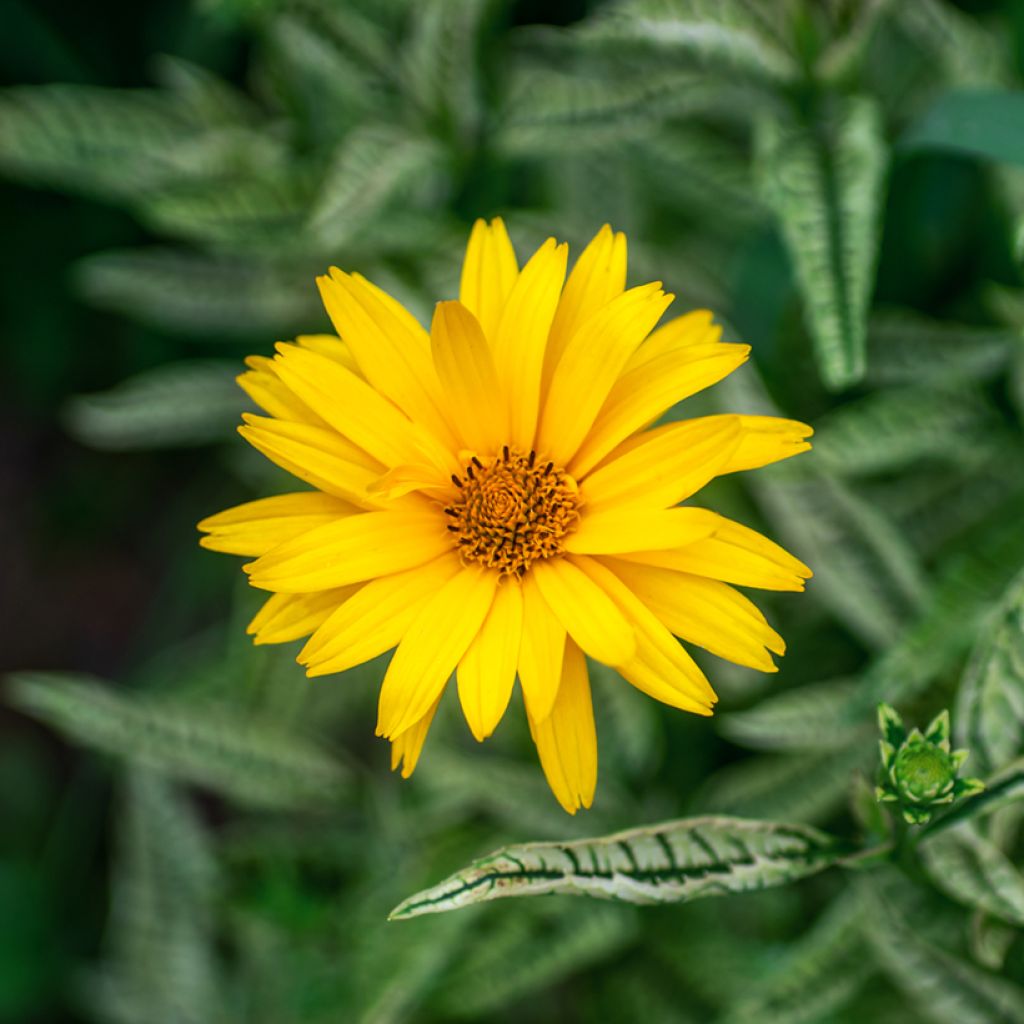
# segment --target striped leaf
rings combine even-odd
[[[1024,876],[999,847],[979,833],[969,821],[930,837],[920,845],[922,859],[934,884],[953,899],[968,906],[982,910],[1012,925],[1024,926]]]
[[[812,128],[785,126],[776,120],[761,121],[755,142],[755,170],[765,202],[775,213],[799,281],[822,379],[830,389],[841,390],[859,381],[865,373],[866,324],[879,237],[878,226],[887,156],[879,112],[872,102],[864,98],[847,101],[832,120]]]
[[[346,778],[339,764],[308,740],[270,724],[259,722],[222,708],[161,697],[130,695],[118,692],[88,677],[42,673],[23,673],[13,677],[9,693],[13,705],[53,727],[75,742],[214,790],[241,803],[268,807],[328,804],[344,791]]]
[[[412,896],[392,911],[393,920],[436,913],[499,898],[557,893],[585,895],[640,904],[685,902],[703,897],[746,892],[782,885],[821,871],[836,862],[846,851],[836,839],[810,827],[719,816],[678,820],[656,826],[625,831],[603,838],[560,843],[536,843],[506,847],[476,862],[436,886]]]
[[[997,769],[1024,750],[1024,574],[1009,588],[991,626],[975,650],[959,688],[955,720],[958,744],[971,751],[975,771],[987,773]]]
[[[246,404],[234,380],[238,366],[210,360],[166,364],[126,380],[109,391],[74,397],[64,408],[64,421],[69,432],[81,442],[98,449],[123,451],[195,446],[230,438]]]

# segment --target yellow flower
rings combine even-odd
[[[785,644],[753,604],[730,585],[801,591],[810,570],[764,536],[707,510],[682,504],[715,476],[765,465],[808,449],[809,428],[799,422],[758,416],[714,415],[650,427],[670,406],[722,379],[747,359],[748,346],[724,343],[708,311],[691,312],[655,329],[673,298],[654,283],[626,290],[626,240],[605,226],[584,250],[566,279],[567,246],[547,240],[521,269],[501,219],[473,227],[463,267],[459,300],[438,303],[429,335],[400,304],[359,275],[333,269],[317,283],[338,336],[308,336],[278,346],[275,358],[251,357],[239,383],[268,416],[246,415],[241,434],[267,457],[316,489],[253,501],[202,521],[205,547],[256,558],[245,567],[251,584],[272,594],[248,628],[259,644],[309,638],[298,657],[310,676],[340,672],[396,647],[381,688],[377,731],[392,742],[392,765],[411,775],[444,688],[453,672],[469,729],[479,741],[491,735],[505,712],[517,675],[542,768],[558,800],[569,813],[591,805],[597,774],[596,736],[585,655],[614,667],[636,688],[676,708],[708,716],[717,696],[676,636],[742,665],[772,672]]]

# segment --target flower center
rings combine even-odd
[[[534,561],[562,554],[562,539],[577,526],[580,500],[575,479],[551,462],[540,463],[534,450],[525,455],[506,447],[487,465],[474,456],[461,475],[451,477],[457,488],[456,496],[444,510],[451,520],[447,528],[453,534],[464,561],[479,563],[498,570],[502,576],[511,575],[521,579]]]

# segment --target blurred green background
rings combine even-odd
[[[504,842],[596,834],[688,813],[730,813],[826,824],[851,836],[870,833],[874,701],[888,699],[919,724],[946,705],[967,722],[995,644],[1011,645],[999,677],[1008,694],[1024,692],[1018,632],[993,634],[1024,565],[1024,293],[1020,262],[1024,240],[1024,4],[926,0],[533,2],[505,0],[237,0],[90,4],[2,0],[0,123],[4,432],[0,469],[2,663],[15,677],[0,704],[0,1019],[22,1022],[633,1021],[1019,1021],[1024,959],[1018,930],[917,877],[887,896],[926,946],[900,960],[846,877],[830,873],[790,889],[680,907],[636,908],[574,900],[518,901],[390,926],[384,916],[402,898]],[[769,595],[762,603],[791,651],[773,678],[702,659],[723,700],[713,723],[654,706],[605,671],[595,681],[602,772],[594,811],[568,819],[547,792],[518,709],[480,749],[447,700],[413,781],[393,777],[371,726],[381,663],[308,684],[285,648],[250,648],[243,629],[257,604],[229,559],[199,551],[193,524],[209,512],[281,488],[282,479],[232,433],[244,400],[231,381],[246,354],[269,352],[276,339],[328,329],[311,278],[331,263],[363,272],[425,316],[436,298],[454,296],[461,250],[474,217],[504,215],[522,256],[551,233],[579,247],[607,220],[630,235],[631,283],[660,278],[678,297],[673,312],[706,305],[753,351],[755,367],[675,413],[776,410],[817,427],[813,456],[710,488],[706,503],[781,540],[817,571],[807,595]],[[968,728],[973,772],[991,773],[1022,752],[1024,702],[1009,700],[1000,737]],[[985,833],[1011,860],[1021,854],[1019,812],[1008,811]]]

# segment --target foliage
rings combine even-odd
[[[948,0],[635,0],[543,5],[485,0],[205,0],[188,31],[209,45],[156,63],[150,87],[52,83],[0,89],[0,171],[15,182],[79,197],[71,210],[127,214],[73,265],[69,286],[98,313],[85,374],[69,356],[58,414],[97,490],[110,480],[109,531],[130,532],[117,473],[169,481],[146,509],[173,505],[180,518],[143,519],[148,571],[161,579],[156,608],[102,683],[81,673],[20,671],[5,688],[5,704],[44,726],[27,735],[80,745],[63,797],[15,742],[0,750],[0,775],[19,822],[31,822],[46,855],[25,843],[0,876],[14,941],[1,947],[0,1010],[117,1024],[630,1020],[839,1024],[867,1021],[1024,1021],[1024,831],[1024,376],[1021,139],[1004,125],[1020,113],[1020,20],[1006,3],[971,16]],[[269,353],[276,339],[327,329],[311,277],[332,263],[364,273],[426,319],[435,298],[453,295],[468,223],[498,212],[523,248],[551,233],[578,245],[607,220],[629,234],[631,282],[662,278],[682,309],[705,303],[752,352],[751,366],[670,416],[734,409],[791,416],[815,425],[815,451],[797,462],[715,482],[708,503],[779,538],[816,571],[806,596],[774,596],[767,612],[789,643],[777,677],[704,661],[723,699],[711,724],[652,705],[610,672],[594,670],[602,779],[595,809],[570,821],[549,798],[517,715],[481,750],[443,701],[421,766],[407,784],[386,773],[386,750],[369,740],[380,663],[310,684],[284,654],[247,646],[252,594],[227,590],[228,567],[191,559],[191,524],[224,502],[270,491],[270,471],[244,456],[233,432],[245,400],[231,382],[247,352]],[[953,736],[986,789],[907,823],[874,799],[879,702],[922,724],[950,707]],[[53,982],[27,969],[32,911],[48,921],[60,959]],[[421,912],[540,891],[611,896],[611,901],[523,898],[421,917]],[[60,362],[56,326],[11,361]],[[51,279],[24,323],[47,322],[48,302],[79,310]],[[60,905],[82,890],[95,894],[75,928],[64,928]],[[82,876],[88,855],[102,862],[101,882]],[[57,876],[53,906],[36,890]]]

